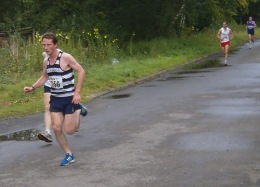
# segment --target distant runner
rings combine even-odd
[[[251,49],[252,45],[253,42],[254,44],[254,29],[256,26],[255,20],[254,22],[253,19],[250,15],[249,20],[248,22],[247,20],[247,31],[249,39],[249,49]]]
[[[232,31],[231,29],[227,27],[227,23],[225,20],[223,23],[223,27],[218,31],[217,36],[217,37],[220,41],[220,45],[223,53],[225,57],[225,65],[227,65],[228,55],[229,48],[230,44],[231,39],[232,41],[233,35]]]

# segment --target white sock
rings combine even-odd
[[[47,132],[49,134],[51,134],[51,130],[47,129],[44,131]]]

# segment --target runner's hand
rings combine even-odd
[[[72,103],[77,104],[79,104],[81,100],[81,97],[79,93],[74,93],[74,94],[73,98]]]
[[[23,90],[25,94],[33,91],[34,89],[32,86],[28,87],[29,86],[25,86]]]

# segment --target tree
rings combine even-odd
[[[4,30],[11,28],[31,27],[35,30],[41,33],[48,31],[59,32],[69,32],[75,36],[80,36],[84,30],[87,32],[95,28],[99,29],[101,33],[108,33],[123,41],[129,41],[130,37],[135,33],[135,39],[142,40],[164,36],[168,37],[173,36],[180,36],[185,28],[194,28],[199,31],[214,25],[219,24],[224,20],[241,22],[244,17],[248,15],[248,7],[250,7],[250,14],[258,14],[259,0],[130,0],[45,0],[2,0],[0,10],[0,30]]]

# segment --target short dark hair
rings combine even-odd
[[[51,32],[48,32],[42,35],[42,40],[45,39],[52,39],[53,43],[53,44],[57,44],[58,42],[58,40],[55,34]]]

